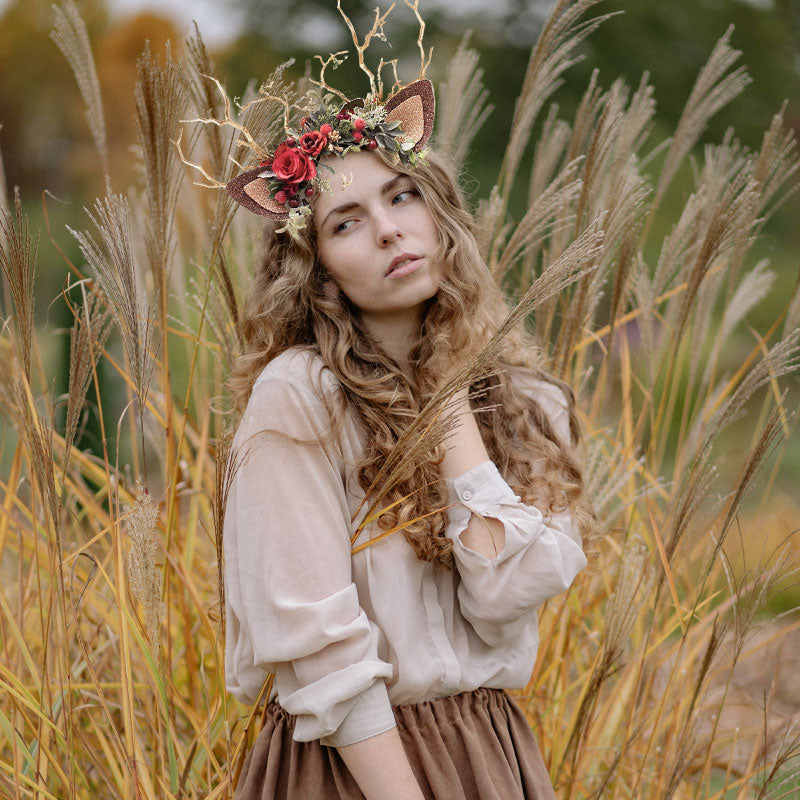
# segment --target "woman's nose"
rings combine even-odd
[[[381,246],[386,246],[403,237],[402,232],[396,220],[394,220],[390,214],[382,214],[377,216],[375,221],[376,227],[376,236]]]

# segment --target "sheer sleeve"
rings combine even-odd
[[[228,623],[226,655],[228,689],[241,700],[252,703],[267,671],[275,672],[279,703],[297,718],[294,739],[301,741],[320,739],[327,745],[345,745],[378,734],[395,726],[384,679],[392,677],[392,667],[376,655],[380,631],[365,615],[352,579],[349,534],[349,514],[344,487],[344,467],[334,447],[324,445],[329,418],[324,405],[309,387],[278,376],[263,375],[256,384],[235,440],[237,465],[226,505],[225,536]]]
[[[460,577],[458,600],[462,614],[482,639],[492,647],[505,647],[518,636],[527,625],[535,622],[536,609],[546,600],[566,590],[586,563],[577,527],[568,511],[550,515],[546,520],[538,508],[524,504],[508,485],[492,462],[486,461],[447,482],[451,508],[448,513],[448,535],[453,539],[455,561]],[[492,560],[463,545],[460,537],[473,515],[495,518],[504,525],[506,545]],[[559,436],[569,443],[568,417],[565,408],[548,403],[546,407]]]

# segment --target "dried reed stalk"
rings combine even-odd
[[[2,150],[0,150],[0,211],[7,211],[9,206],[8,205],[7,186],[4,163],[2,154]],[[0,130],[2,130],[2,125],[0,125]]]
[[[87,294],[84,283],[81,287],[82,303],[79,309],[75,310],[75,322],[71,331],[67,404],[64,439],[64,469],[68,466],[70,453],[84,407],[87,391],[110,330],[108,326],[109,316],[109,309],[99,309],[100,301],[96,294]]]
[[[436,137],[437,149],[447,155],[457,164],[463,163],[474,138],[494,107],[487,103],[488,90],[484,89],[482,81],[483,70],[478,67],[478,52],[468,47],[470,33],[468,31],[463,37],[454,55],[448,64],[446,79],[440,84],[437,94]]]
[[[66,58],[74,74],[87,108],[85,114],[94,143],[100,157],[103,173],[108,175],[108,149],[106,128],[99,82],[86,27],[73,0],[62,0],[60,5],[53,5],[54,27],[50,36]]]
[[[658,208],[682,161],[697,142],[712,116],[742,92],[751,80],[742,66],[725,75],[742,53],[730,47],[730,39],[733,30],[732,25],[717,43],[708,61],[699,74],[677,126],[659,176],[644,233],[646,236]]]
[[[126,357],[130,366],[133,385],[137,397],[140,415],[144,413],[154,362],[152,357],[153,335],[150,309],[146,302],[139,299],[132,243],[132,224],[130,208],[126,198],[110,192],[105,198],[97,200],[92,210],[85,210],[97,233],[98,239],[88,232],[80,232],[70,229],[89,265],[95,273],[105,296],[108,307],[119,330]]]
[[[23,215],[19,191],[15,188],[13,213],[0,208],[0,269],[6,281],[13,302],[24,376],[28,382],[31,378],[31,357],[33,338],[33,288],[38,247],[38,233],[34,241],[29,231],[27,218]],[[6,314],[11,315],[11,309],[6,309]]]

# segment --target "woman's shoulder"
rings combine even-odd
[[[557,379],[546,375],[540,370],[528,367],[516,366],[508,368],[513,386],[528,396],[537,401],[557,431],[568,443],[571,439],[570,430],[570,410],[574,403],[569,387],[563,382]]]
[[[508,368],[512,383],[515,387],[538,402],[549,415],[558,415],[569,412],[571,401],[570,391],[566,384],[555,378],[545,377],[542,371],[529,367],[516,366]]]
[[[284,431],[299,438],[312,438],[328,428],[340,395],[338,380],[325,364],[320,355],[309,348],[293,347],[283,352],[268,363],[255,380],[240,425],[247,430],[267,427]]]
[[[287,384],[294,388],[320,398],[338,389],[338,381],[331,370],[327,367],[319,353],[309,347],[295,347],[289,348],[267,363],[253,384],[252,395],[267,384],[274,385]]]

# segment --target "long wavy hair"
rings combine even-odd
[[[379,149],[373,155],[394,171],[409,176],[437,225],[442,279],[438,293],[428,302],[418,340],[409,352],[409,375],[379,348],[359,322],[358,311],[336,285],[318,259],[313,222],[298,238],[276,233],[277,224],[267,223],[265,253],[239,323],[244,349],[229,381],[239,412],[245,407],[256,378],[268,363],[289,348],[306,347],[319,355],[341,384],[344,401],[338,414],[331,406],[330,443],[337,442],[346,408],[356,416],[366,433],[366,446],[355,472],[361,489],[367,491],[405,427],[432,397],[442,377],[452,371],[453,356],[479,352],[509,310],[504,297],[482,260],[476,240],[476,225],[460,190],[453,166],[432,151],[417,168],[407,168]],[[537,505],[545,514],[571,508],[581,530],[587,530],[591,515],[582,497],[582,474],[576,451],[580,438],[572,393],[567,385],[542,370],[537,349],[522,329],[507,338],[494,364],[470,386],[473,408],[490,458],[524,502]],[[400,525],[417,557],[444,568],[452,564],[452,542],[445,536],[446,516],[444,510],[419,520],[422,515],[447,504],[447,493],[437,468],[444,452],[442,443],[418,455],[385,499],[386,506],[407,497],[378,519],[383,530]],[[528,381],[513,378],[523,368],[526,376],[558,386],[568,406],[571,442],[561,440],[540,403],[520,386]]]

